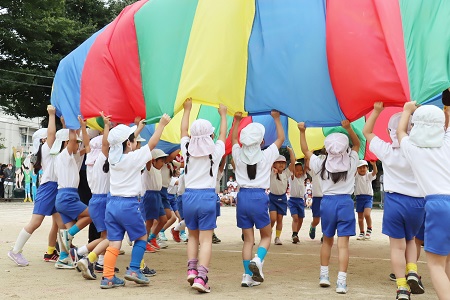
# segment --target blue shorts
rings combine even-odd
[[[443,256],[448,256],[450,252],[450,195],[429,195],[425,197],[426,202],[425,205],[426,214],[425,221],[425,231],[424,250],[431,253]]]
[[[62,188],[58,190],[55,204],[56,210],[60,213],[62,220],[64,224],[77,220],[78,216],[88,207],[83,203],[81,201],[78,192],[78,188]]]
[[[147,190],[143,198],[143,202],[145,213],[145,220],[155,220],[159,219],[160,216],[164,216],[165,214],[164,208],[162,204],[160,191],[153,191]]]
[[[140,210],[140,204],[137,197],[127,197],[109,196],[106,206],[105,221],[107,232],[107,238],[111,241],[123,241],[125,230],[132,242],[142,237],[147,235],[146,228]]]
[[[146,219],[145,208],[143,198],[144,200],[143,196],[139,196],[138,198],[140,211],[143,221],[144,220]]]
[[[424,220],[425,210],[424,208],[425,202],[424,198],[411,197],[406,195],[395,193],[390,193],[386,192],[385,194],[383,219],[382,226],[382,233],[392,238],[399,239],[405,238],[408,241],[414,239],[420,228]]]
[[[106,230],[105,219],[105,215],[107,199],[107,194],[92,194],[92,198],[90,199],[88,209],[89,207],[89,214],[96,228],[98,233],[102,232]]]
[[[188,187],[183,195],[184,215],[186,225],[189,230],[212,230],[216,228],[216,208],[217,194],[215,193],[215,189],[188,189]]]
[[[168,209],[172,210],[168,196],[167,188],[163,187],[162,188],[160,192],[161,196],[161,201],[164,209]]]
[[[288,200],[288,204],[291,216],[292,215],[298,215],[299,218],[303,218],[305,217],[305,213],[304,211],[305,207],[305,203],[303,198],[292,197]]]
[[[221,214],[221,205],[220,198],[217,194],[216,207],[216,217],[219,217]]]
[[[368,208],[372,209],[373,203],[373,196],[369,195],[357,195],[355,196],[356,200],[356,212],[360,213],[364,212],[364,209]]]
[[[269,199],[264,189],[254,188],[241,188],[238,194],[239,200],[236,205],[236,212],[237,226],[242,229],[248,229],[254,226],[258,229],[263,228],[270,224],[270,218],[268,212],[268,207]]]
[[[319,219],[321,215],[320,212],[320,206],[322,198],[323,197],[313,197],[313,200],[311,208],[312,209],[312,213],[313,217],[319,217]]]
[[[275,211],[278,213],[276,214],[286,215],[287,213],[287,198],[286,194],[278,195],[274,195],[276,194],[269,193],[269,211]]]
[[[337,230],[338,237],[345,236],[356,236],[356,222],[353,207],[354,209],[354,204],[350,195],[324,195],[321,201],[321,223],[322,231],[325,236],[330,238],[334,236]]]
[[[425,227],[426,211],[424,217],[424,218],[421,226],[417,234],[416,233],[416,237],[417,239],[422,241],[422,243],[425,239]]]
[[[168,194],[168,197],[171,208],[174,211],[178,211],[178,203],[176,197],[176,195],[172,194]]]
[[[33,214],[48,216],[52,215],[57,212],[55,206],[56,198],[58,191],[57,186],[57,182],[49,181],[39,186],[34,202]]]
[[[184,218],[183,208],[182,195],[178,195],[176,199],[177,199],[178,211],[180,215],[181,219],[185,219]]]
[[[28,194],[30,193],[30,183],[25,183],[24,188],[25,193]]]

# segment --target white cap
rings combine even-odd
[[[214,142],[210,136],[213,134],[215,130],[210,121],[203,119],[196,119],[192,124],[190,128],[190,132],[191,136],[189,144],[188,149],[189,154],[194,157],[200,157],[209,155],[214,153],[215,147]]]
[[[263,159],[263,155],[261,149],[261,143],[263,140],[265,132],[265,129],[263,125],[255,122],[249,124],[241,130],[240,136],[240,140],[242,147],[240,158],[245,164],[249,165],[253,165],[259,162]]]
[[[95,162],[102,151],[102,143],[103,135],[95,137],[91,139],[89,144],[90,146],[90,152],[87,154],[85,164],[88,166],[93,166]]]
[[[350,166],[349,145],[349,139],[345,134],[341,133],[332,133],[326,137],[324,142],[326,150],[328,154],[325,165],[326,170],[332,173],[343,172],[348,171]]]
[[[47,128],[41,128],[34,133],[32,137],[33,145],[32,154],[36,154],[38,152],[41,141],[41,139],[43,139],[47,138]]]
[[[286,156],[280,155],[279,155],[275,161],[276,162],[287,162],[286,158],[284,157]]]
[[[160,149],[154,149],[151,151],[152,157],[152,159],[156,159],[164,157],[166,157],[169,155],[165,153],[165,152]]]
[[[50,154],[55,155],[59,153],[61,148],[62,143],[69,140],[69,129],[61,129],[56,132],[56,138],[54,142],[50,151]]]
[[[117,164],[120,160],[123,153],[122,143],[129,139],[130,135],[134,133],[136,126],[131,127],[131,128],[123,124],[120,124],[110,130],[108,137],[108,141],[110,145],[109,157],[108,159],[111,165]]]
[[[146,140],[139,135],[138,136],[136,139],[137,142],[145,142]]]
[[[414,113],[412,117],[412,121],[413,126],[409,135],[411,143],[412,143],[418,147],[424,148],[428,148],[441,147],[443,143],[444,139],[445,131],[444,127],[445,125],[445,117],[444,113],[441,109],[436,106],[432,105],[424,105],[417,108]]]
[[[359,167],[357,168],[364,166],[368,166],[368,164],[366,160],[359,160],[357,167]]]

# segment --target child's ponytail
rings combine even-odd
[[[247,174],[250,180],[254,180],[256,177],[257,168],[257,164],[253,164],[255,165],[247,165]]]
[[[103,166],[103,171],[104,173],[108,173],[110,168],[110,166],[108,158],[105,160],[105,162]]]
[[[325,172],[327,172],[327,179],[330,179],[330,175],[332,180],[335,184],[340,181],[345,181],[347,178],[348,171],[341,172],[331,173],[327,171],[325,165],[328,158],[328,155],[326,155],[325,159],[322,164],[321,172],[320,173],[320,178],[321,176],[322,180],[325,180]]]
[[[43,143],[41,142],[38,149],[37,153],[35,155],[36,159],[33,165],[34,170],[35,174],[38,174],[42,167],[42,147]]]

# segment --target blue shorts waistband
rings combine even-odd
[[[114,196],[110,195],[108,198],[108,200],[113,201],[138,201],[138,197],[136,196],[130,197]]]
[[[269,193],[269,195],[276,197],[281,197],[287,195],[284,193],[285,194],[276,195],[278,194]]]
[[[101,197],[108,197],[108,194],[92,194],[92,196]]]
[[[349,194],[341,194],[337,195],[323,195],[322,199],[323,198],[330,198],[338,200],[341,199],[345,199],[350,198],[351,200],[351,195]]]
[[[292,200],[290,199],[295,200],[304,200],[304,198],[300,197],[291,197],[288,199]]]
[[[261,188],[245,188],[241,187],[239,190],[239,192],[244,191],[249,192],[247,191],[262,192],[260,191],[265,192],[265,189]]]
[[[425,196],[425,201],[437,201],[439,200],[450,201],[450,195],[442,194],[432,194],[434,195],[429,195]]]
[[[76,188],[61,188],[57,190],[59,190],[59,191],[63,192],[78,193],[78,189]]]
[[[214,192],[215,194],[215,188],[205,188],[199,189],[187,188],[186,187],[185,192],[196,192],[200,191],[207,192]]]

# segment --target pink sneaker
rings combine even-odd
[[[194,281],[198,274],[198,273],[197,269],[188,269],[187,274],[187,280],[191,286],[193,285]]]
[[[207,285],[208,279],[208,277],[207,276],[205,281],[202,277],[198,277],[198,275],[194,280],[192,287],[193,288],[199,292],[202,293],[210,293],[211,290],[208,284]]]
[[[8,257],[13,261],[19,266],[23,267],[28,265],[29,264],[28,262],[22,254],[21,252],[17,253],[17,254],[12,251],[9,251],[8,253]]]

